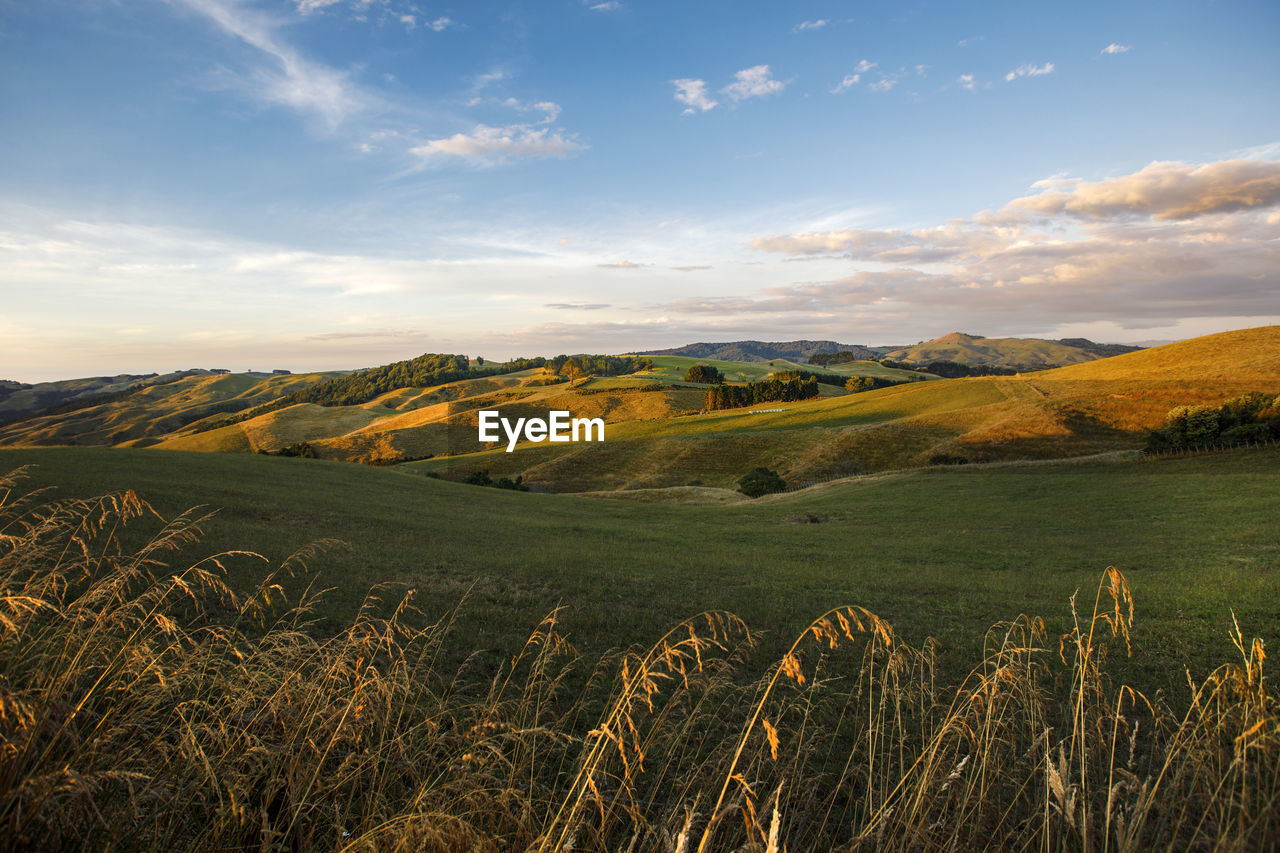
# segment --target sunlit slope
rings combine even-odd
[[[1090,362],[1099,356],[1082,348],[1051,340],[1015,338],[987,338],[955,332],[930,341],[888,352],[885,358],[924,365],[932,361],[952,361],[966,364],[1032,368]]]
[[[989,377],[917,383],[855,395],[757,407],[785,411],[757,413],[749,409],[612,425],[603,444],[522,444],[512,454],[499,450],[421,463],[418,467],[448,476],[464,476],[473,470],[489,470],[492,476],[524,476],[525,480],[557,491],[656,488],[695,485],[731,488],[741,475],[760,464],[778,471],[793,485],[846,475],[949,461],[1000,461],[1078,456],[1141,447],[1147,430],[1159,426],[1170,409],[1182,404],[1215,403],[1251,390],[1280,391],[1280,329],[1272,327],[1224,334],[1055,370],[1010,377]]]
[[[155,445],[160,449],[214,452],[274,452],[306,441],[312,454],[320,458],[381,464],[482,449],[477,439],[478,411],[499,408],[506,418],[545,418],[551,410],[570,410],[575,417],[604,418],[608,423],[662,419],[699,410],[704,394],[703,388],[667,387],[655,389],[653,381],[623,376],[549,385],[536,384],[541,372],[532,371],[520,374],[457,382],[434,387],[398,389],[360,406],[334,407],[300,404],[218,429],[172,436]]]
[[[1154,381],[1174,380],[1194,382],[1280,382],[1280,326],[1273,325],[1209,335],[1087,363],[1064,367],[1038,374],[1038,378],[1049,380],[1099,380]]]
[[[216,418],[274,400],[336,373],[257,377],[240,374],[202,375],[187,377],[175,382],[148,386],[122,398],[69,412],[40,416],[0,427],[0,445],[126,445],[145,446],[177,433],[197,428],[207,419]]]

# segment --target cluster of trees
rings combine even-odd
[[[939,360],[913,368],[947,378],[954,378],[980,376],[1005,376],[1018,374],[1019,370],[1014,368],[990,365],[969,365],[947,360]]]
[[[1154,451],[1189,449],[1211,446],[1230,446],[1262,441],[1280,440],[1280,395],[1260,392],[1250,392],[1215,406],[1205,405],[1177,407],[1167,415],[1165,424],[1148,435],[1147,450]]]
[[[684,381],[711,384],[719,384],[724,381],[721,373],[715,366],[702,364],[695,364],[688,368],[684,377]]]
[[[614,376],[628,374],[652,368],[653,364],[652,359],[628,356],[594,355],[560,355],[544,360],[543,369],[551,374],[562,376],[571,380],[587,375],[606,376]]]
[[[764,467],[757,467],[738,480],[739,491],[749,497],[754,498],[767,494],[785,491],[787,485],[776,472]]]
[[[853,393],[858,393],[907,383],[910,380],[894,380],[881,377],[863,376],[853,376],[844,381],[844,388]]]
[[[523,483],[523,476],[518,474],[514,481],[506,477],[501,477],[495,481],[490,476],[488,470],[474,471],[462,481],[466,484],[519,491],[529,491],[529,487]]]
[[[771,378],[782,381],[798,380],[805,381],[812,379],[817,382],[841,387],[845,382],[844,377],[837,374],[817,373],[793,369],[787,369],[771,373]]]
[[[290,404],[307,402],[327,406],[358,405],[397,388],[431,386],[478,376],[507,372],[502,366],[472,368],[466,355],[428,353],[412,359],[358,371],[349,375],[325,380],[289,395]]]
[[[812,377],[806,380],[794,379],[783,381],[775,378],[743,385],[731,385],[723,384],[707,389],[704,401],[704,408],[708,410],[718,410],[749,406],[766,402],[783,401],[787,402],[808,399],[819,395],[817,380]]]
[[[827,366],[826,365],[847,363],[861,360],[858,356],[849,351],[841,351],[834,353],[818,353],[811,356],[808,360],[810,364]]]

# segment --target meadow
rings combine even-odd
[[[372,585],[394,583],[414,587],[419,608],[438,616],[461,605],[476,653],[491,664],[512,653],[511,643],[558,606],[563,630],[588,654],[652,640],[655,633],[700,610],[729,610],[766,635],[766,649],[799,631],[811,616],[843,602],[862,605],[891,621],[900,635],[919,643],[932,636],[940,643],[942,671],[953,681],[962,675],[990,623],[1021,613],[1041,615],[1065,631],[1064,603],[1112,564],[1123,570],[1143,602],[1133,631],[1145,686],[1172,688],[1184,683],[1183,665],[1200,675],[1218,663],[1233,611],[1243,627],[1274,644],[1280,619],[1280,543],[1271,530],[1280,506],[1280,450],[1241,451],[1149,461],[1107,459],[1031,465],[941,467],[845,480],[786,495],[729,504],[690,504],[565,495],[516,493],[426,478],[403,468],[376,468],[318,460],[97,448],[0,450],[0,470],[34,464],[30,481],[70,498],[132,488],[168,518],[199,504],[218,512],[205,527],[206,551],[248,550],[277,562],[320,538],[342,541],[311,562],[319,587],[330,588],[318,610],[329,625],[348,621]],[[252,588],[264,572],[259,561],[230,560],[227,567],[232,588]]]
[[[327,461],[115,449],[2,450],[0,466],[33,465],[31,483],[56,487],[61,505],[9,478],[0,488],[0,736],[0,834],[7,849],[647,850],[954,849],[1260,849],[1280,838],[1280,706],[1263,678],[1264,642],[1275,643],[1277,543],[1269,531],[1280,452],[1248,450],[1177,458],[936,469],[865,478],[737,505],[685,505],[505,492]],[[175,515],[198,499],[226,509],[213,517]],[[300,551],[321,536],[347,540]]]

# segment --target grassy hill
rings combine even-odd
[[[1070,457],[1136,449],[1173,407],[1218,402],[1251,391],[1280,392],[1280,326],[1226,333],[1025,375],[920,381],[856,395],[823,383],[819,397],[801,402],[701,413],[706,386],[682,381],[691,364],[712,363],[732,382],[758,381],[779,370],[801,369],[838,377],[857,375],[920,380],[922,375],[863,361],[822,368],[790,361],[735,362],[655,355],[652,368],[625,376],[589,377],[549,384],[540,369],[383,392],[363,403],[347,406],[293,405],[216,428],[232,414],[317,382],[321,375],[273,377],[199,376],[139,390],[116,401],[0,427],[0,442],[12,445],[96,444],[223,452],[276,452],[305,442],[319,458],[380,464],[409,463],[411,471],[457,479],[485,469],[494,477],[521,477],[533,487],[556,492],[630,489],[735,488],[738,477],[758,465],[778,471],[792,487],[846,476],[953,461],[989,462]],[[591,444],[524,443],[508,454],[502,441],[486,448],[477,441],[477,411],[498,408],[507,418],[542,417],[556,408],[607,421],[606,442]],[[965,336],[965,347],[992,343]]]
[[[887,350],[881,357],[911,364],[927,364],[934,361],[951,361],[971,365],[985,365],[1034,370],[1091,361],[1099,358],[1102,354],[1131,348],[1113,345],[1103,349],[1089,341],[1081,339],[1071,342],[1036,339],[1008,338],[988,338],[956,332],[917,345]]]

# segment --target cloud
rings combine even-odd
[[[559,130],[526,124],[518,124],[496,127],[480,124],[470,133],[458,133],[446,138],[431,140],[422,145],[410,148],[409,153],[427,160],[443,157],[460,157],[472,160],[490,162],[504,162],[514,159],[534,159],[565,158],[590,147]]]
[[[594,2],[594,0],[584,0],[584,5],[587,5],[590,10],[603,12],[614,11],[620,8],[621,4],[616,0],[604,0],[604,2]]]
[[[974,90],[975,86],[974,74],[965,74],[960,76],[957,80],[961,87],[970,91]]]
[[[547,303],[544,307],[557,310],[599,310],[612,307],[612,305],[607,303]]]
[[[452,26],[460,26],[450,18],[442,16],[424,24],[435,32],[440,32]]]
[[[596,267],[610,269],[637,269],[649,266],[648,264],[635,263],[628,260],[620,260],[615,262],[596,264]]]
[[[226,0],[175,0],[180,4],[208,18],[227,34],[256,49],[265,61],[250,68],[244,73],[227,72],[219,79],[251,97],[275,105],[285,106],[320,118],[331,132],[357,114],[380,106],[380,98],[355,84],[347,73],[308,59],[277,34],[282,22]],[[304,14],[335,4],[338,0],[302,0],[297,7]]]
[[[707,111],[718,105],[717,101],[711,98],[707,93],[707,84],[704,80],[691,78],[683,78],[671,81],[676,88],[675,99],[688,106],[682,113],[686,115]]]
[[[473,92],[479,91],[508,78],[507,72],[501,69],[495,69],[475,76],[472,81],[471,90]]]
[[[833,94],[838,94],[858,84],[861,80],[861,76],[876,67],[878,63],[869,62],[867,59],[861,59],[853,71],[846,75],[836,87],[829,91]]]
[[[1053,62],[1047,62],[1043,65],[1038,67],[1030,64],[1025,64],[1007,73],[1005,77],[1006,82],[1011,82],[1016,79],[1022,77],[1032,77],[1046,75],[1053,73],[1055,67]]]
[[[796,25],[792,29],[792,33],[798,33],[809,30],[815,30],[825,27],[829,22],[828,18],[811,21],[804,21]]]
[[[672,270],[684,272],[688,272],[713,269],[711,265],[684,265],[682,266],[676,266],[670,267]]]
[[[734,76],[736,80],[720,91],[734,101],[739,101],[754,97],[760,97],[782,91],[787,83],[772,78],[769,65],[759,65],[737,71]]]
[[[1053,328],[1063,323],[1114,322],[1129,328],[1164,325],[1193,318],[1272,317],[1280,314],[1280,245],[1273,226],[1280,221],[1280,162],[1235,160],[1204,164],[1156,163],[1125,177],[1092,182],[1057,176],[1034,186],[1044,192],[1011,201],[1001,212],[914,230],[856,228],[765,236],[750,242],[755,251],[795,258],[823,258],[885,265],[888,269],[856,269],[835,280],[794,283],[740,296],[696,296],[656,307],[673,314],[718,314],[730,320],[758,315],[806,317],[817,324],[838,316],[874,327],[909,322],[916,327]]]
[[[1132,45],[1122,45],[1115,43],[1111,43],[1099,52],[1102,54],[1112,55],[1126,53],[1132,49]]]
[[[1149,216],[1158,221],[1181,220],[1209,214],[1232,212],[1280,205],[1280,161],[1237,159],[1196,166],[1179,162],[1154,162],[1132,175],[1089,183],[1069,180],[1053,179],[1034,185],[1045,192],[1011,201],[1005,211],[1022,211],[1049,216],[1066,215],[1081,219],[1106,219],[1135,216]]]
[[[868,84],[868,89],[878,92],[886,92],[892,89],[898,82],[896,78],[887,77]]]

